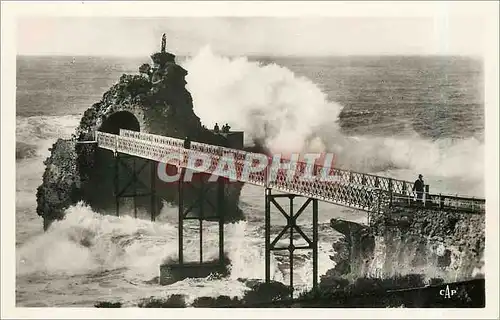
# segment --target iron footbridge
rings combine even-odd
[[[485,200],[471,197],[429,193],[429,185],[425,185],[425,191],[420,199],[416,199],[413,189],[413,182],[337,168],[327,167],[301,161],[287,160],[289,166],[300,173],[309,172],[314,174],[325,173],[332,179],[303,179],[288,176],[288,171],[279,166],[268,165],[261,170],[256,170],[260,163],[271,160],[268,155],[197,142],[191,142],[187,148],[184,140],[171,137],[120,129],[119,134],[114,134],[97,131],[95,135],[98,148],[111,151],[117,160],[120,154],[149,160],[150,164],[165,163],[175,166],[183,175],[188,170],[198,173],[217,176],[218,200],[214,207],[217,212],[216,219],[219,223],[219,260],[215,265],[222,268],[224,257],[224,197],[225,179],[258,186],[264,189],[265,210],[265,279],[268,283],[271,278],[271,251],[284,250],[289,252],[290,266],[290,287],[293,288],[293,262],[295,250],[304,249],[312,250],[313,272],[313,287],[317,287],[318,271],[318,201],[325,202],[367,212],[369,225],[371,215],[397,206],[408,207],[415,206],[475,214],[485,212]],[[186,208],[183,202],[184,183],[182,178],[178,183],[179,207],[179,245],[178,266],[180,270],[192,270],[204,266],[202,248],[203,214],[197,218],[200,224],[200,259],[199,264],[184,261],[183,221],[189,219],[188,214],[192,208]],[[271,240],[271,207],[275,208],[285,217],[287,224],[275,238]],[[312,209],[312,237],[307,236],[297,224],[297,218],[308,208]],[[278,203],[277,198],[287,198],[290,204],[287,211]],[[286,246],[279,246],[279,242],[285,234],[290,234],[290,243]],[[297,245],[294,241],[294,233],[301,236],[307,245]],[[295,208],[293,200],[299,198],[306,199],[300,208]],[[203,165],[191,159],[209,159],[209,165]],[[231,159],[232,164],[227,166],[229,170],[219,164],[227,161]],[[160,283],[168,283],[168,279],[164,280],[160,272]],[[151,187],[151,198],[155,197],[155,189]],[[200,188],[200,199],[203,199],[203,188]],[[175,270],[170,268],[168,273],[171,277]],[[189,271],[183,271],[184,277],[189,277]],[[152,203],[152,221],[154,216]],[[156,173],[152,169],[151,176]]]

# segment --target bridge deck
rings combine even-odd
[[[268,166],[266,170],[252,170],[261,160],[269,161],[269,157],[263,154],[254,153],[191,141],[190,149],[184,148],[184,140],[174,138],[120,129],[120,135],[101,132],[96,132],[96,138],[98,147],[109,150],[160,162],[165,162],[169,158],[169,165],[176,158],[175,165],[199,172],[205,172],[242,182],[269,188],[279,191],[300,195],[331,203],[367,211],[372,211],[388,199],[402,199],[408,202],[413,201],[412,182],[335,168],[327,168],[317,165],[291,161],[290,164],[301,170],[311,170],[308,172],[327,172],[334,177],[334,181],[322,181],[317,179],[309,181],[302,181],[296,178],[287,179],[287,173],[275,166]],[[484,212],[485,206],[485,199],[426,194],[426,200],[444,209],[463,211]],[[218,165],[226,159],[234,159],[234,167],[230,170],[224,170],[224,166]],[[195,158],[211,160],[210,166],[201,166],[197,163],[189,160]]]

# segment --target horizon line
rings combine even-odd
[[[228,54],[214,53],[218,55],[231,58],[248,57],[257,57],[264,58],[262,57],[279,58],[327,58],[340,57],[344,58],[353,57],[456,57],[469,58],[483,60],[484,56],[477,54],[462,54],[458,53],[450,54],[426,53],[427,54],[395,53],[352,54],[319,54],[315,55],[307,54],[292,54],[288,55],[259,53],[235,54]],[[59,54],[37,53],[36,54],[26,53],[21,54],[17,53],[15,57],[87,57],[110,58],[124,58],[129,59],[149,58],[154,52],[148,55],[128,55],[106,54],[69,54],[71,53]],[[193,57],[197,54],[173,54],[177,57]]]

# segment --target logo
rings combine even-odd
[[[159,179],[168,183],[179,181],[190,182],[200,177],[197,173],[209,174],[211,182],[217,181],[218,177],[223,177],[228,182],[258,180],[264,182],[284,183],[292,181],[298,182],[311,181],[326,181],[331,182],[339,180],[334,169],[335,155],[326,153],[291,154],[287,155],[277,154],[271,156],[253,153],[235,154],[228,152],[218,155],[212,155],[191,150],[184,150],[179,153],[169,153],[158,166],[157,171]],[[185,168],[184,174],[181,174],[181,168]]]
[[[439,294],[445,298],[445,299],[449,299],[453,296],[457,294],[457,289],[450,289],[449,285],[446,285],[446,288],[439,291]]]

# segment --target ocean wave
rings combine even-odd
[[[173,237],[174,228],[167,224],[156,224],[127,216],[123,217],[116,217],[97,214],[82,202],[68,209],[64,220],[54,222],[47,232],[31,239],[20,247],[17,253],[17,274],[42,273],[48,273],[73,275],[125,267],[144,266],[154,267],[155,274],[159,264],[163,258],[163,252],[167,239]]]
[[[125,280],[140,283],[149,283],[158,276],[159,266],[166,261],[175,261],[177,257],[177,226],[163,221],[153,222],[134,218],[126,215],[119,217],[98,214],[85,204],[79,203],[67,209],[64,220],[54,222],[46,232],[30,239],[17,248],[17,275],[25,278],[38,275],[73,276],[97,275],[112,270],[124,269],[119,272]],[[230,275],[222,281],[228,283],[239,283],[238,279],[263,279],[265,271],[263,263],[265,259],[264,242],[257,224],[243,221],[225,225],[225,251],[230,261]],[[194,221],[185,221],[184,257],[185,261],[199,261],[198,241],[198,223]],[[203,244],[203,260],[207,261],[218,258],[218,223],[206,223],[204,227]],[[294,273],[294,277],[297,288],[310,288],[312,273],[310,266],[311,256],[305,251],[301,259],[297,258]],[[271,258],[271,279],[285,283],[289,281],[287,253],[272,253]],[[319,255],[322,262],[319,271],[320,276],[335,265],[329,258],[332,253],[330,237],[320,241]],[[169,290],[181,289],[186,291],[186,282],[194,279],[187,279],[170,286]],[[162,209],[160,217],[173,215],[176,208],[167,207]],[[213,281],[209,279],[195,279],[205,284]],[[188,292],[189,295],[198,296],[193,292]]]
[[[67,115],[65,116],[36,116],[24,117],[20,116],[16,117],[16,136],[24,138],[28,138],[45,139],[49,138],[70,136],[73,131],[78,124],[80,119],[80,115]]]
[[[157,276],[159,265],[168,260],[177,260],[177,227],[165,222],[152,222],[127,216],[118,217],[98,214],[82,202],[68,209],[63,220],[54,222],[45,233],[29,240],[17,250],[17,274],[24,275],[36,273],[77,275],[126,267],[131,278],[147,281]],[[261,238],[252,236],[252,228],[245,222],[225,226],[226,248],[231,264],[231,272],[230,279],[262,277],[264,270],[261,266],[264,256],[263,242],[256,246],[256,241],[261,243]],[[218,241],[217,224],[207,224],[204,230],[204,242],[203,257],[206,262],[218,257]],[[189,222],[185,222],[186,234],[184,258],[188,261],[198,261],[198,244],[189,239],[189,235],[198,231],[197,223],[193,222],[192,229]],[[175,208],[165,207],[160,215],[172,215]],[[276,266],[272,270],[275,279],[283,280]]]
[[[48,148],[59,138],[70,138],[80,120],[80,116],[70,115],[65,116],[32,116],[28,117],[16,116],[16,159],[20,160],[40,156],[46,157],[49,153]]]
[[[37,146],[35,145],[22,142],[16,142],[16,160],[20,160],[35,157],[37,153]]]
[[[267,147],[274,151],[291,152],[303,149],[306,145],[308,138],[314,133],[314,129],[322,125],[337,126],[336,120],[343,107],[327,100],[326,94],[315,84],[307,78],[295,74],[287,68],[274,64],[264,64],[250,61],[245,57],[231,59],[215,55],[209,48],[204,48],[199,54],[185,62],[185,68],[190,71],[186,79],[188,89],[192,94],[195,112],[207,126],[212,126],[217,122],[228,122],[238,130],[243,130],[249,140],[256,140],[265,141]]]
[[[411,128],[411,124],[404,124],[404,131],[394,136],[349,136],[344,134],[339,126],[340,114],[343,109],[341,105],[328,100],[327,96],[317,85],[307,78],[298,76],[288,69],[274,64],[262,64],[251,61],[244,57],[228,58],[216,55],[208,47],[203,49],[195,56],[184,63],[189,72],[187,77],[188,87],[193,97],[195,111],[208,126],[218,123],[229,123],[238,130],[244,130],[247,139],[260,141],[273,152],[332,152],[336,154],[337,167],[372,173],[386,173],[399,170],[399,179],[414,179],[420,172],[435,180],[448,179],[462,182],[461,190],[473,189],[482,194],[484,175],[484,141],[475,138],[430,140],[421,137]]]

